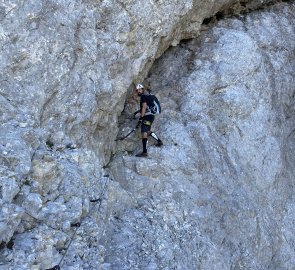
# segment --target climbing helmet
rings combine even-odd
[[[145,87],[141,84],[137,84],[136,89],[137,90],[144,88]]]

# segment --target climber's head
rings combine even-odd
[[[139,96],[143,94],[145,89],[144,90],[144,86],[142,84],[138,84],[136,87],[136,91]]]

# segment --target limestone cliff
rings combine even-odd
[[[47,269],[57,265],[63,269],[292,269],[295,265],[294,236],[294,151],[295,145],[294,120],[295,26],[295,1],[282,2],[266,1],[137,1],[20,1],[4,1],[0,6],[0,41],[2,54],[0,66],[0,169],[1,173],[0,186],[0,264],[3,269]],[[156,149],[150,139],[148,160],[135,158],[133,154],[141,148],[139,134],[135,133],[122,142],[115,143],[116,136],[128,132],[136,123],[129,118],[137,108],[130,98],[133,83],[144,81],[161,100],[163,112],[157,119],[153,127],[164,142],[164,147]]]
[[[107,236],[107,259],[116,270],[123,264],[125,269],[294,269],[293,233],[294,215],[294,155],[294,79],[295,63],[294,9],[294,5],[278,5],[264,12],[254,12],[246,16],[221,20],[209,30],[202,32],[199,38],[181,43],[178,47],[169,49],[154,65],[146,81],[162,101],[163,113],[158,119],[154,128],[166,144],[160,149],[150,145],[149,154],[150,159],[139,160],[124,153],[116,158],[111,167],[114,177],[136,200],[135,206],[123,210],[112,219]],[[132,138],[122,148],[132,147],[136,140]]]

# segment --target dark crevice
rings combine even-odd
[[[211,18],[205,18],[202,23],[203,24],[207,25],[211,23],[213,21],[214,17],[209,17]]]
[[[225,19],[224,18],[225,16],[224,12],[220,12],[222,11],[218,12],[217,12],[215,16],[217,20]]]
[[[265,9],[275,5],[276,4],[284,2],[284,3],[293,2],[295,1],[293,0],[271,0],[265,3],[258,4],[253,1],[249,0],[251,1],[241,1],[233,6],[223,9],[217,12],[214,16],[205,18],[201,24],[205,26],[210,25],[218,21],[234,16],[238,16],[248,14],[254,11],[259,10],[265,10]]]

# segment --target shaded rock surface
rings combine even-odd
[[[292,269],[294,262],[294,237],[292,231],[294,223],[294,51],[294,2],[276,5],[268,10],[221,21],[211,29],[211,23],[229,13],[247,12],[272,1],[147,1],[109,1],[6,1],[0,4],[0,42],[2,53],[0,68],[0,173],[0,269],[46,269],[58,264],[64,269]],[[157,61],[147,79],[147,83],[160,97],[164,111],[154,126],[166,144],[159,150],[150,144],[150,159],[137,160],[129,153],[140,149],[139,139],[134,136],[121,143],[115,144],[114,140],[119,130],[122,134],[134,124],[125,118],[136,106],[124,103],[131,90],[130,85],[144,78],[157,58],[171,45],[176,46],[180,40],[195,37],[200,33],[202,21],[206,26],[198,39],[183,43],[171,49]],[[118,115],[123,125],[118,127]]]

